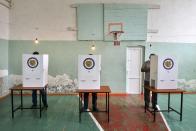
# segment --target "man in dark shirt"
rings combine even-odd
[[[151,56],[156,55],[154,54],[150,54],[149,59],[149,60],[148,60],[142,65],[141,72],[145,72],[144,86],[145,86],[149,87],[150,85],[150,61]],[[148,108],[149,107],[150,99],[150,91],[144,88],[144,98],[145,104]],[[157,93],[152,93],[152,102],[153,108],[156,108],[157,100]]]
[[[146,62],[142,65],[141,72],[145,72],[144,82],[144,86],[149,86],[150,84],[149,85],[150,81],[150,60],[146,60],[148,61],[144,61]],[[145,88],[144,89],[144,96],[145,106],[149,107],[150,99],[150,91]]]
[[[47,94],[45,89],[42,89],[44,90],[40,90],[42,91],[40,92],[42,96],[42,101],[44,105],[45,109],[46,108],[48,107],[47,100]],[[33,102],[32,108],[35,108],[37,105],[37,90],[32,90],[32,104]],[[34,53],[33,51],[33,55],[39,55],[39,52],[35,51]]]

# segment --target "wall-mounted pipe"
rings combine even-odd
[[[9,3],[11,3],[11,0],[3,0],[6,1]]]
[[[5,7],[9,9],[10,9],[10,6],[5,4],[6,3],[0,2],[0,5]]]
[[[5,7],[9,9],[11,8],[11,4],[12,0],[0,0],[0,5]]]

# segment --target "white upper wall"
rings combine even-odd
[[[11,10],[10,17],[11,26],[10,27],[10,37],[11,39],[22,40],[31,40],[36,38],[34,37],[38,37],[38,39],[43,40],[75,40],[76,38],[76,32],[73,32],[67,31],[67,27],[75,27],[76,25],[76,12],[75,8],[70,8],[71,2],[71,0],[13,0],[13,6]]]
[[[196,9],[196,1],[194,0],[159,0],[160,8],[159,10],[149,10],[148,25],[148,27],[154,29],[158,29],[158,33],[154,34],[148,34],[148,40],[146,41],[153,42],[175,42],[196,43],[196,19],[195,15]]]
[[[194,13],[196,12],[196,1],[192,0],[117,0],[57,0],[13,0],[13,6],[10,12],[10,39],[15,40],[31,40],[37,37],[42,40],[76,40],[76,31],[68,31],[66,27],[76,27],[76,9],[71,7],[72,4],[83,3],[131,3],[152,4],[156,4],[160,5],[160,9],[149,9],[148,20],[148,29],[153,29],[158,30],[158,33],[148,33],[148,42],[179,42],[196,43],[196,18]]]
[[[9,9],[6,7],[0,4],[0,39],[7,39],[8,41],[9,37]],[[6,5],[8,4],[3,0],[0,0],[0,3],[2,3]]]

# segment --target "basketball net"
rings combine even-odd
[[[109,32],[113,35],[114,41],[114,46],[119,46],[120,44],[120,37],[122,33],[125,33],[122,31],[111,31],[113,32]]]

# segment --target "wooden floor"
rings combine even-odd
[[[173,112],[167,113],[169,112],[164,112],[163,114],[171,130],[172,131],[195,131],[196,129],[196,94],[192,94],[193,93],[189,94],[184,94],[183,109],[182,121],[180,121],[180,117],[177,113]],[[179,110],[180,110],[180,95],[174,94],[176,95],[171,95],[171,106],[176,109]],[[167,109],[167,102],[168,96],[166,95],[159,95],[158,99],[158,103],[159,103],[161,109]]]
[[[39,117],[39,111],[35,110],[31,110],[17,111],[13,120],[11,117],[11,108],[10,95],[4,99],[0,100],[0,131],[61,131],[95,131],[99,130],[98,128],[91,118],[88,113],[82,113],[82,121],[83,122],[79,123],[78,102],[78,97],[73,95],[71,96],[48,96],[48,100],[49,108],[43,112],[41,120]],[[153,117],[148,113],[144,113],[143,95],[138,95],[114,96],[110,95],[110,123],[107,122],[107,115],[105,112],[97,113],[93,113],[94,116],[98,121],[103,129],[107,131],[163,131],[167,130],[165,125],[160,115],[157,115],[157,120],[154,124]],[[105,96],[98,96],[98,109],[105,109]],[[31,96],[25,96],[24,102],[26,106],[31,106]],[[15,103],[19,102],[19,95],[15,99]],[[88,102],[91,103],[91,97]]]
[[[89,115],[90,114],[83,114],[82,121],[83,122],[79,123],[78,101],[78,96],[48,96],[48,109],[43,111],[42,116],[42,118],[40,119],[38,110],[30,110],[28,109],[23,111],[19,110],[15,113],[15,117],[16,118],[12,119],[11,114],[11,103],[10,96],[4,99],[0,100],[0,131],[99,131],[99,130]],[[32,101],[31,96],[24,96],[24,106],[29,107],[32,105]],[[15,96],[14,98],[16,104],[19,104],[19,96]]]
[[[157,113],[156,122],[153,122],[153,116],[149,113],[144,113],[144,109],[143,96],[141,95],[125,95],[123,96],[110,96],[110,120],[109,124],[107,121],[107,117],[106,113],[93,113],[93,114],[103,128],[107,131],[167,131],[167,129],[159,113]],[[101,105],[102,106],[98,108],[104,109],[104,97],[99,97],[100,100],[98,105],[100,106]]]

